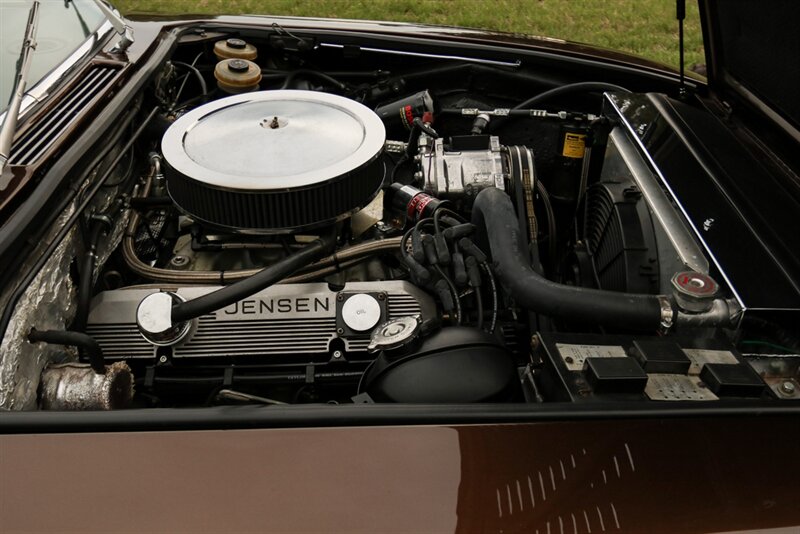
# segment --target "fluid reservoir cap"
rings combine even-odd
[[[226,45],[230,48],[240,50],[245,49],[247,45],[245,41],[235,38],[230,38],[226,40]]]
[[[361,293],[349,297],[344,303],[341,310],[342,318],[346,325],[351,329],[355,331],[362,332],[369,330],[377,324],[381,316],[381,307],[377,300],[370,295]]]
[[[214,45],[214,53],[218,60],[230,59],[234,58],[238,59],[255,60],[257,57],[257,50],[254,46],[239,38],[228,38],[230,39],[217,41]]]
[[[687,312],[694,313],[700,313],[710,310],[713,305],[713,302],[718,292],[718,284],[708,275],[691,271],[686,271],[675,274],[671,280],[675,299],[680,308]]]
[[[373,331],[367,350],[373,352],[396,349],[412,341],[418,337],[420,330],[420,323],[418,317],[414,316],[407,316],[393,319],[382,324],[378,328]]]
[[[185,300],[175,293],[165,292],[157,292],[147,296],[140,302],[136,312],[137,325],[142,336],[153,345],[160,346],[169,346],[174,345],[185,339],[191,330],[192,322],[188,321],[180,323],[174,323],[171,316],[173,305]]]
[[[231,72],[242,73],[248,71],[249,65],[247,61],[239,59],[233,59],[226,63],[228,68]]]

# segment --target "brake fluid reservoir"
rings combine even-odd
[[[231,59],[243,59],[252,61],[257,58],[257,48],[241,39],[235,38],[229,38],[229,39],[217,41],[214,46],[214,53],[218,60]]]
[[[215,68],[214,75],[217,80],[219,88],[223,91],[228,93],[235,94],[249,92],[257,89],[262,77],[260,67],[252,61],[241,59],[226,59],[217,63]]]

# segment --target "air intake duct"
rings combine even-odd
[[[300,90],[276,90],[250,93],[223,98],[197,108],[179,118],[167,131],[162,140],[162,152],[167,165],[167,185],[170,196],[180,209],[201,224],[231,232],[254,233],[289,233],[323,226],[347,217],[370,202],[379,191],[386,172],[381,156],[386,137],[383,123],[373,111],[354,101],[337,95]]]

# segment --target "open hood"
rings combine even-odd
[[[723,98],[746,103],[766,115],[796,140],[800,141],[800,55],[800,34],[797,30],[797,24],[800,20],[800,3],[795,0],[776,0],[766,3],[753,2],[749,0],[728,0],[724,2],[709,0],[698,0],[703,28],[709,83],[710,87]]]

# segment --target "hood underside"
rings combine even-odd
[[[700,10],[702,20],[710,86],[722,95],[734,95],[760,108],[769,115],[796,139],[800,139],[800,100],[796,97],[800,84],[800,35],[795,27],[800,17],[800,3],[792,0],[777,0],[765,4],[742,0],[732,0],[720,3],[700,0]]]

